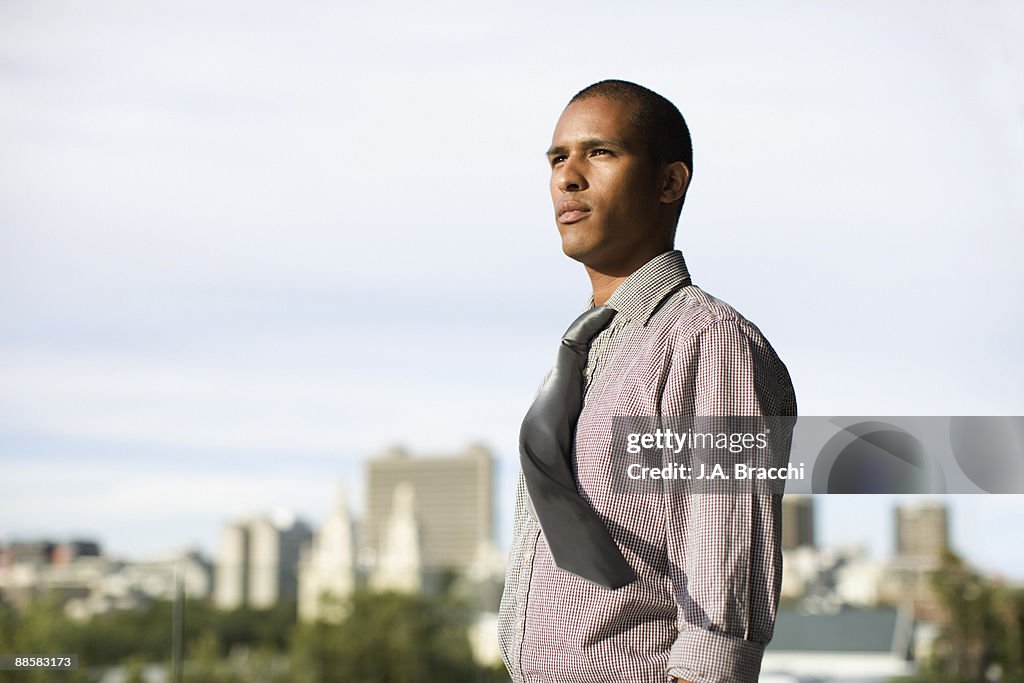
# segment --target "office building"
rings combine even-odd
[[[215,604],[222,609],[232,609],[244,606],[255,608],[269,608],[281,602],[295,601],[297,597],[299,556],[303,545],[310,541],[312,535],[307,524],[284,512],[270,516],[262,516],[227,524],[224,530],[221,547],[216,563]]]
[[[394,498],[388,521],[383,530],[375,569],[370,579],[371,585],[375,590],[389,590],[408,593],[418,593],[423,587],[424,570],[422,565],[419,526],[416,517],[415,494],[411,484],[403,481],[394,490]]]
[[[300,564],[298,613],[301,620],[309,622],[320,620],[337,623],[344,617],[344,602],[356,586],[354,531],[344,487],[339,487],[336,502],[330,514],[313,537],[311,546],[303,553]]]
[[[481,543],[493,542],[494,462],[490,452],[482,446],[472,445],[456,456],[412,457],[403,449],[395,449],[367,463],[367,511],[364,543],[373,566],[370,573],[382,568],[389,554],[387,539],[391,535],[394,545],[399,537],[414,538],[422,571],[428,580],[449,571],[464,573],[473,563]]]
[[[895,510],[896,553],[889,564],[882,587],[882,593],[889,602],[908,606],[918,618],[929,619],[943,618],[944,608],[934,588],[931,575],[941,568],[944,554],[950,548],[948,510],[945,504],[935,501],[923,501],[909,504],[898,505]]]
[[[948,511],[944,503],[932,501],[896,506],[896,551],[898,556],[907,560],[916,561],[926,565],[938,565],[949,546],[948,529]]]
[[[791,494],[783,496],[782,511],[782,546],[785,551],[805,546],[813,547],[815,543],[814,524],[814,500],[812,496]]]

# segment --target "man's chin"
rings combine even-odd
[[[591,269],[601,270],[610,260],[614,262],[618,247],[601,239],[595,239],[594,235],[583,232],[566,230],[561,233],[561,244],[563,253],[569,258]]]
[[[565,255],[571,259],[576,261],[584,265],[588,265],[588,261],[592,260],[593,250],[583,245],[563,240],[562,245],[562,250]]]

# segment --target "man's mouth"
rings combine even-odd
[[[558,222],[564,224],[574,223],[586,217],[591,211],[590,207],[583,203],[575,200],[564,200],[557,205],[557,214]]]

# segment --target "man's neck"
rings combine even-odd
[[[587,269],[591,279],[593,291],[593,299],[595,307],[604,305],[614,292],[629,276],[612,276],[588,269]]]
[[[674,248],[670,245],[666,247],[653,250],[649,253],[640,254],[627,265],[614,268],[600,268],[587,265],[585,267],[592,284],[594,306],[601,306],[605,304],[619,286],[635,272],[652,259]]]

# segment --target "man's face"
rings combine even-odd
[[[550,189],[563,250],[566,255],[594,269],[611,270],[628,266],[640,256],[649,252],[660,253],[667,238],[659,224],[659,175],[639,134],[631,122],[632,105],[598,96],[571,103],[563,112],[556,125],[548,158],[551,168]]]

